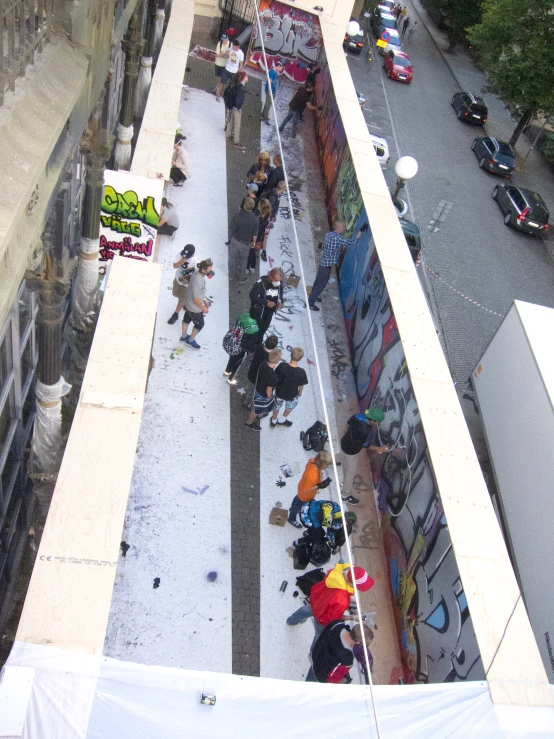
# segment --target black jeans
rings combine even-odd
[[[172,166],[170,170],[170,178],[175,184],[179,184],[187,179],[183,173],[178,167]]]
[[[157,232],[158,234],[165,235],[170,235],[174,234],[177,229],[177,227],[171,226],[166,223],[165,222],[162,226],[158,227]]]
[[[237,355],[230,355],[225,371],[230,373],[229,379],[233,379],[236,373],[239,369],[241,365],[246,354],[246,351],[242,351]]]
[[[257,252],[256,249],[251,248],[249,251],[247,259],[247,269],[256,269],[257,260],[256,256]]]
[[[328,282],[331,274],[332,267],[328,267],[320,265],[309,297],[309,305],[313,306],[320,295],[322,293]]]

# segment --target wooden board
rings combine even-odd
[[[527,615],[519,596],[519,590],[502,535],[424,295],[415,270],[409,263],[410,259],[391,198],[371,143],[366,137],[365,123],[352,88],[343,84],[347,66],[336,24],[321,18],[323,39],[330,63],[329,69],[344,122],[347,137],[399,331],[454,549],[484,667],[488,674],[492,701],[522,705],[554,705],[554,700]]]
[[[102,654],[122,531],[135,455],[147,378],[161,273],[160,265],[116,256],[113,262],[78,405],[63,460],[17,633],[17,640],[49,645],[92,654]]]

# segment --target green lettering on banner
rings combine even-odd
[[[104,186],[101,208],[103,212],[122,218],[141,221],[153,227],[157,227],[159,220],[159,215],[156,209],[153,196],[147,196],[140,202],[135,191],[129,190],[122,194],[117,192],[110,184]],[[103,219],[102,218],[103,225],[107,225]],[[135,236],[139,234],[132,231]],[[118,231],[122,230],[120,225]],[[113,218],[111,227],[113,228]]]

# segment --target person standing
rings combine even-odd
[[[295,140],[297,126],[304,110],[307,106],[311,110],[323,110],[322,106],[318,107],[313,104],[313,95],[314,89],[313,84],[307,83],[306,85],[298,89],[289,104],[289,110],[287,115],[279,127],[281,134],[288,122],[292,119],[292,129],[291,138]]]
[[[241,365],[246,354],[254,352],[258,344],[257,335],[259,331],[256,321],[250,317],[248,312],[239,317],[236,325],[243,330],[240,345],[240,352],[230,356],[225,370],[223,374],[227,379],[228,384],[233,385],[237,384],[235,376]]]
[[[369,626],[365,623],[361,624],[357,623],[353,626],[341,620],[330,621],[313,646],[312,653],[312,664],[305,680],[309,682],[332,683],[343,683],[351,681],[349,671],[354,662],[354,648],[356,644],[363,645],[362,628],[367,646],[373,641],[374,635]]]
[[[170,172],[170,179],[174,185],[179,187],[183,185],[184,181],[190,177],[190,173],[188,161],[188,154],[182,145],[183,138],[178,136],[174,144],[174,150]]]
[[[402,34],[401,32],[402,37],[404,36],[410,24],[410,18],[408,17],[406,17],[403,22],[402,29]]]
[[[259,328],[259,341],[261,342],[270,325],[275,312],[283,307],[283,274],[280,268],[272,268],[268,274],[259,278],[253,286],[249,294],[251,303],[250,312],[251,317],[257,321]]]
[[[246,92],[245,86],[248,81],[248,77],[245,71],[239,71],[236,77],[236,80],[232,82],[225,91],[224,95],[224,99],[226,110],[226,137],[228,141],[234,136],[234,147],[241,150],[247,149],[244,145],[240,144],[240,131],[241,125],[242,107],[244,103]]]
[[[249,197],[244,200],[242,208],[232,217],[229,227],[229,242],[230,247],[229,260],[229,276],[235,279],[240,283],[244,283],[247,279],[246,267],[249,249],[255,247],[256,240],[259,225],[258,218],[253,212],[255,205],[255,201]]]
[[[272,222],[275,222],[277,217],[280,203],[281,196],[286,193],[286,184],[284,180],[279,182],[277,187],[271,190],[267,198],[271,206],[271,218]]]
[[[344,223],[336,220],[333,225],[333,231],[326,233],[322,247],[322,256],[318,270],[309,298],[309,306],[311,310],[319,312],[320,308],[314,304],[326,286],[330,278],[332,267],[338,263],[343,248],[355,244],[357,240],[361,237],[361,231],[359,231],[355,238],[347,238],[341,235],[344,233]]]
[[[352,495],[354,488],[354,479],[357,473],[358,465],[358,456],[362,449],[381,454],[389,451],[388,446],[381,446],[376,444],[378,432],[378,424],[384,420],[384,412],[378,408],[369,408],[364,413],[354,414],[348,419],[346,429],[341,441],[341,448],[344,455],[343,460],[343,485],[341,495],[342,499],[352,505],[359,504],[359,499]]]
[[[245,423],[245,426],[256,431],[262,431],[258,420],[272,411],[275,402],[274,393],[277,381],[275,371],[275,367],[281,359],[281,350],[274,349],[269,352],[267,362],[261,364],[258,369],[256,382],[254,390],[253,406]]]
[[[157,229],[157,233],[160,235],[165,235],[172,236],[180,226],[180,220],[177,212],[174,208],[172,203],[169,202],[166,198],[162,198],[161,205],[161,211],[160,218]]]
[[[279,154],[275,154],[273,158],[273,167],[269,172],[267,181],[264,190],[261,195],[261,197],[267,198],[270,192],[279,185],[280,181],[284,181],[284,170],[282,164],[282,159]]]
[[[312,586],[309,596],[309,603],[299,608],[285,620],[288,625],[297,625],[304,622],[308,617],[313,617],[317,637],[330,622],[342,618],[344,614],[350,607],[351,598],[354,594],[354,581],[358,592],[368,592],[374,586],[374,579],[370,577],[365,569],[357,566],[352,567],[349,563],[343,564],[339,563],[332,569],[328,571],[324,579]]]
[[[288,364],[283,362],[277,366],[276,371],[277,376],[276,397],[276,406],[270,424],[270,428],[273,429],[277,426],[284,427],[290,427],[293,423],[287,418],[296,407],[299,399],[302,394],[304,386],[308,384],[308,379],[305,370],[297,365],[303,357],[304,350],[298,347],[291,350],[291,359]],[[280,422],[276,421],[283,404],[285,405],[284,420]]]
[[[266,151],[262,151],[258,156],[255,163],[250,167],[247,173],[247,177],[249,182],[255,181],[255,176],[261,172],[266,176],[265,182],[267,182],[267,178],[272,170],[270,164],[270,154]]]
[[[248,273],[256,271],[257,265],[256,255],[259,250],[265,251],[266,239],[266,232],[271,215],[271,207],[269,201],[264,199],[265,200],[260,200],[258,209],[259,213],[258,218],[258,233],[256,237],[256,242],[254,247],[250,248],[248,253],[247,268]]]
[[[308,74],[306,80],[306,84],[311,84],[315,89],[316,80],[321,71],[321,67],[315,62],[311,62],[308,66]]]
[[[297,493],[293,499],[290,506],[287,521],[296,528],[301,529],[302,525],[297,519],[298,515],[303,504],[313,500],[319,490],[327,488],[331,482],[331,478],[324,476],[324,472],[328,467],[332,465],[332,455],[328,452],[324,451],[318,453],[315,457],[308,460],[303,474],[298,484]]]
[[[190,348],[198,350],[200,346],[195,340],[196,335],[204,328],[204,316],[208,314],[209,308],[209,303],[206,299],[205,294],[205,279],[212,276],[213,272],[212,268],[213,264],[211,259],[205,259],[199,263],[190,280],[184,300],[184,305],[185,309],[182,326],[182,335],[179,340]],[[187,335],[189,324],[193,322],[193,328],[189,338]]]
[[[268,72],[269,81],[266,81],[265,88],[265,100],[261,115],[262,120],[269,124],[269,111],[271,104],[271,97],[269,93],[269,85],[271,85],[271,91],[273,98],[275,98],[279,76],[283,71],[284,67],[283,63],[279,59],[274,65],[272,69]]]
[[[220,76],[221,84],[218,90],[218,98],[221,94],[221,90],[222,86],[228,83],[230,79],[236,75],[242,69],[244,61],[244,54],[240,48],[240,43],[236,40],[233,40],[231,48],[227,52],[227,56],[225,65]]]
[[[177,298],[177,304],[175,311],[169,319],[168,324],[172,325],[178,320],[179,314],[183,307],[186,294],[191,276],[196,269],[197,259],[193,256],[195,253],[195,247],[191,244],[187,244],[184,248],[175,255],[175,259],[173,266],[176,270],[173,282],[172,293],[173,297]]]
[[[216,99],[219,103],[221,97],[221,93],[223,84],[221,79],[223,71],[226,66],[230,44],[227,34],[222,34],[219,41],[216,46],[215,51],[215,68],[216,86],[215,91]]]
[[[278,337],[274,335],[271,335],[263,342],[258,343],[253,355],[247,375],[248,380],[255,386],[258,370],[261,364],[267,361],[269,352],[272,350],[277,348],[278,344]]]

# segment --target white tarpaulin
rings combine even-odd
[[[17,718],[9,709],[21,711],[21,703],[14,700],[25,676],[33,682],[22,735],[25,739],[172,739],[248,737],[256,739],[311,737],[319,739],[377,737],[369,688],[355,685],[327,685],[148,666],[80,654],[51,647],[16,642],[4,671],[0,692],[0,737],[6,737],[4,727],[17,725]],[[548,736],[554,735],[554,708],[519,707],[492,705],[486,682],[458,682],[438,685],[378,686],[374,687],[381,737],[391,739],[422,737],[432,739],[451,737],[489,739]],[[201,694],[214,695],[217,701],[214,706],[200,704]]]

